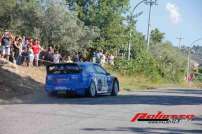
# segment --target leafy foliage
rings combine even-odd
[[[52,0],[44,4],[39,1],[31,0],[27,1],[23,0],[13,5],[11,0],[7,2],[7,5],[0,5],[10,9],[9,13],[12,18],[8,19],[6,23],[8,26],[1,26],[5,29],[9,27],[9,30],[17,34],[28,36],[35,38],[40,38],[43,46],[51,45],[60,49],[66,50],[70,50],[83,49],[90,45],[90,40],[91,40],[97,37],[96,28],[85,27],[83,22],[80,20],[66,8],[65,1],[61,0],[60,2]],[[6,17],[6,14],[3,15],[2,18]]]
[[[151,31],[151,37],[150,37],[153,44],[161,43],[163,41],[165,33],[161,33],[156,27],[155,29]]]
[[[117,0],[67,0],[67,3],[70,3],[72,9],[77,12],[78,16],[79,19],[83,21],[85,25],[90,26],[95,26],[99,28],[100,30],[100,36],[93,41],[94,45],[94,47],[98,48],[111,49],[118,47],[123,44],[127,43],[125,39],[124,41],[123,39],[125,35],[125,29],[123,24],[122,23],[123,18],[122,14],[127,8],[129,0],[121,0],[123,1]]]
[[[42,46],[52,45],[57,48],[64,51],[80,50],[81,51],[86,50],[90,47],[106,50],[112,53],[118,52],[118,50],[123,50],[122,54],[125,54],[121,57],[118,57],[115,63],[114,69],[124,74],[130,75],[143,74],[149,77],[153,80],[157,80],[162,78],[174,81],[181,79],[185,65],[185,58],[179,49],[173,47],[170,42],[164,42],[164,37],[165,33],[160,32],[157,28],[151,31],[151,47],[149,53],[146,49],[146,41],[144,35],[136,30],[136,22],[135,18],[131,18],[125,15],[129,8],[129,0],[47,0],[44,2],[41,0],[8,0],[5,2],[0,0],[0,30],[8,29],[12,31],[16,34],[18,34],[40,38]],[[131,61],[125,60],[128,53],[127,47],[130,41],[131,45]]]

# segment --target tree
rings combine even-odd
[[[52,45],[56,47],[56,46],[63,49],[64,50],[77,50],[83,48],[87,48],[90,42],[89,41],[93,39],[97,36],[96,33],[92,27],[92,29],[84,26],[84,23],[79,20],[76,16],[67,11],[63,3],[49,3],[46,10],[45,9],[44,15],[42,29],[41,35],[43,40],[44,44],[48,45]]]
[[[11,20],[13,19],[12,12],[13,8],[16,6],[16,0],[9,0],[3,1],[1,0],[0,3],[0,29],[8,29],[10,25]]]
[[[79,19],[83,21],[86,26],[95,26],[100,29],[100,36],[93,41],[94,46],[106,49],[112,49],[118,47],[123,44],[127,44],[126,39],[124,42],[125,31],[123,23],[123,18],[122,14],[127,8],[129,0],[121,0],[123,1],[117,0],[67,0],[67,4],[68,2],[70,6],[70,9],[72,9],[77,12],[78,16]]]
[[[161,43],[164,38],[165,33],[160,32],[156,27],[155,29],[151,31],[151,40],[153,43],[154,44]]]
[[[34,0],[25,1],[25,0],[17,3],[16,7],[14,8],[12,12],[13,16],[13,19],[11,23],[10,28],[15,30],[15,32],[13,33],[18,34],[28,36],[36,38],[36,37],[39,38],[40,34],[40,29],[42,26],[41,22],[42,22],[44,16],[42,6],[41,8],[40,3]]]
[[[3,9],[0,14],[4,19],[8,16],[11,16],[5,22],[5,26],[3,22],[1,22],[2,28],[12,30],[13,33],[19,35],[23,35],[34,38],[38,38],[41,40],[41,44],[44,46],[52,45],[60,49],[67,51],[67,50],[87,48],[91,44],[90,40],[92,40],[97,37],[96,28],[84,26],[84,23],[78,19],[76,15],[72,14],[72,12],[68,11],[65,5],[64,0],[56,1],[58,0],[51,0],[44,3],[40,1],[32,0],[26,1],[28,0],[20,0],[16,3],[14,1],[10,0],[6,2],[0,2],[3,4],[0,7],[3,7],[0,10]],[[7,10],[9,11],[9,15],[8,14]]]

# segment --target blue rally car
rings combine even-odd
[[[80,62],[76,63],[70,63],[52,64],[47,66],[47,72],[45,88],[46,92],[50,95],[55,94],[70,94],[83,95],[81,96],[87,95],[91,97],[95,97],[96,95],[109,93],[109,94],[113,96],[117,96],[119,91],[119,82],[117,78],[117,77],[112,76],[102,67],[100,65],[89,62]]]

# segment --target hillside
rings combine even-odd
[[[34,94],[35,92],[36,91],[42,89],[44,82],[45,75],[44,71],[45,72],[43,68],[30,68],[23,66],[18,66],[9,62],[5,61],[4,59],[0,59],[0,99],[5,100],[7,100],[11,98],[17,98],[24,95],[30,94]]]

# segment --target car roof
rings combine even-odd
[[[69,64],[73,65],[77,65],[75,64],[80,65],[86,66],[91,65],[95,65],[95,63],[89,62],[76,62],[72,63],[59,63],[47,65],[48,66],[61,65],[71,65]]]
[[[94,65],[94,63],[90,62],[75,62],[79,65],[86,65],[84,66],[90,65]]]

